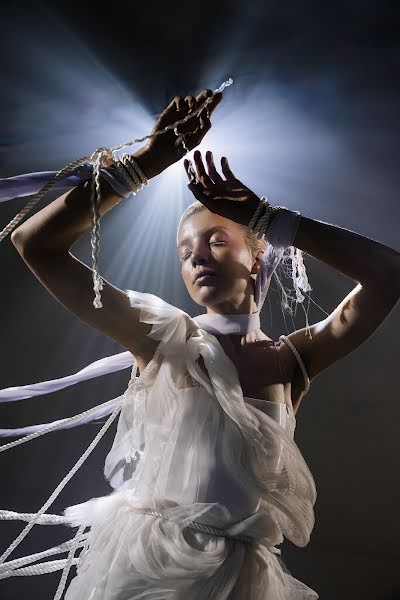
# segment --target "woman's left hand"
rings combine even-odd
[[[154,177],[179,160],[187,153],[182,142],[184,141],[186,148],[190,151],[200,144],[206,134],[211,128],[211,116],[222,99],[222,92],[215,93],[207,88],[196,96],[188,96],[184,98],[177,95],[161,114],[151,133],[154,134],[192,114],[185,123],[178,125],[176,131],[172,129],[160,135],[154,135],[138,153],[139,162],[148,178]],[[203,111],[198,115],[196,111],[209,99],[209,103]]]
[[[211,151],[206,151],[207,172],[202,159],[200,151],[195,151],[194,156],[194,163],[196,168],[197,182],[193,182],[193,178],[189,166],[189,161],[185,159],[184,164],[190,183],[187,185],[197,200],[201,202],[212,212],[234,221],[243,225],[248,225],[260,201],[259,197],[234,176],[229,166],[228,159],[222,156],[221,163],[222,171],[225,179],[219,174],[215,166],[213,156]]]

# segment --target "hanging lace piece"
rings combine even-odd
[[[261,258],[261,266],[257,275],[255,286],[255,301],[260,312],[265,301],[273,275],[280,289],[281,295],[281,304],[284,310],[294,315],[293,305],[296,307],[304,301],[305,297],[302,292],[312,291],[308,278],[301,250],[293,245],[302,215],[297,211],[289,210],[285,207],[277,207],[279,209],[267,229],[265,236],[267,247]],[[280,264],[285,276],[291,278],[296,297],[290,296],[290,291],[285,288],[276,272]],[[306,333],[311,337],[307,311],[305,311],[306,323]],[[290,261],[291,267],[286,264]]]

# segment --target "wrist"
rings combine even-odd
[[[158,175],[172,164],[163,159],[155,154],[149,147],[145,146],[133,154],[133,156],[146,176],[149,180]]]

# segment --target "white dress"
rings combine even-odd
[[[141,321],[153,324],[150,337],[160,341],[154,356],[138,378],[133,376],[126,391],[114,442],[105,462],[104,474],[115,490],[109,495],[70,507],[65,512],[73,526],[90,525],[87,548],[82,552],[75,576],[68,587],[65,600],[313,600],[319,595],[290,574],[279,556],[278,546],[286,537],[299,547],[307,545],[314,524],[315,482],[294,440],[295,416],[286,405],[243,397],[236,368],[214,336],[204,331],[184,312],[153,295],[128,290],[131,305],[141,309]],[[192,521],[225,530],[223,536],[200,531],[188,527]],[[156,511],[157,515],[145,513],[143,509]],[[207,371],[199,363],[200,356]]]

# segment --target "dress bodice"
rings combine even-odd
[[[159,561],[159,557],[166,557],[170,569],[186,576],[168,579],[168,584],[188,579],[191,587],[180,594],[179,598],[227,597],[226,579],[227,567],[235,574],[245,559],[243,592],[234,597],[271,598],[316,598],[308,595],[299,595],[299,582],[287,579],[272,549],[287,538],[299,547],[307,544],[314,524],[315,482],[293,437],[296,420],[288,405],[283,402],[283,384],[276,384],[276,402],[244,397],[237,370],[215,337],[199,328],[187,314],[152,295],[129,291],[131,305],[140,309],[141,322],[153,324],[149,336],[160,341],[155,354],[138,378],[133,377],[124,395],[116,435],[105,462],[104,474],[114,488],[114,493],[69,508],[66,513],[75,526],[90,525],[92,529],[90,567],[83,565],[82,576],[88,587],[88,593],[71,596],[68,600],[90,596],[96,569],[99,581],[109,583],[110,565],[115,565],[114,576],[120,591],[121,571],[129,564],[128,582],[134,565],[142,578],[142,567],[152,578],[154,573],[170,573]],[[195,532],[187,539],[187,527],[191,522],[220,529],[233,536],[244,535],[255,542],[248,547],[255,550],[251,564],[242,544],[228,542],[224,535],[211,537],[208,533]],[[192,577],[201,579],[203,575],[208,587],[202,584],[198,594],[193,595]],[[259,592],[247,594],[249,581],[255,581]],[[121,541],[128,545],[117,564],[114,554],[120,555]],[[259,577],[265,573],[265,582],[259,588]],[[272,568],[259,570],[263,561]],[[94,549],[97,540],[101,561]],[[210,580],[210,569],[217,574]],[[159,598],[171,598],[169,592]],[[109,550],[104,558],[105,544]],[[143,509],[152,511],[144,516]],[[150,586],[154,592],[154,578]]]
[[[270,401],[266,400],[253,398],[244,396],[244,400],[246,404],[250,404],[254,407],[263,412],[272,418],[288,432],[290,431],[291,435],[293,435],[296,424],[296,419],[294,413],[289,407],[287,403]]]
[[[284,383],[274,384],[274,400],[265,400],[244,396],[236,368],[214,335],[205,332],[182,311],[151,295],[129,291],[131,304],[140,310],[141,321],[153,324],[152,330],[148,336],[160,341],[155,354],[138,379],[134,377],[126,392],[115,438],[105,463],[105,475],[113,487],[131,491],[136,501],[150,506],[166,500],[177,506],[191,506],[197,502],[206,505],[219,504],[227,509],[226,522],[238,521],[259,510],[264,510],[261,500],[281,506],[290,502],[298,503],[301,499],[292,499],[292,490],[304,489],[312,498],[314,494],[314,482],[294,440],[296,421],[294,413],[284,401]],[[305,535],[289,530],[290,540]],[[283,512],[279,520],[293,518]]]

